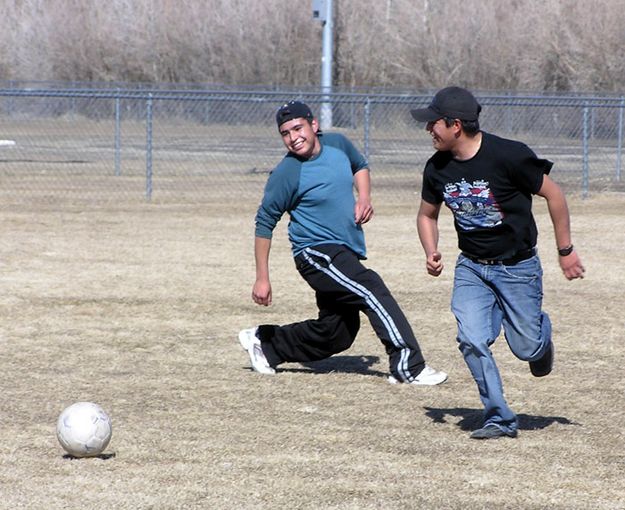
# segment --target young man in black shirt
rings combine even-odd
[[[480,130],[478,119],[481,107],[470,91],[459,87],[447,87],[436,94],[428,107],[410,111],[415,120],[424,122],[437,152],[427,161],[423,175],[422,198],[417,219],[418,234],[426,256],[426,269],[431,276],[439,276],[443,269],[442,257],[438,249],[438,218],[442,202],[452,211],[460,250],[455,267],[452,309],[457,321],[457,339],[466,363],[476,382],[485,411],[483,426],[472,432],[471,439],[486,439],[517,436],[518,419],[505,400],[501,378],[490,348],[502,329],[511,351],[520,359],[529,362],[531,373],[538,378],[551,372],[554,355],[549,316],[542,310],[542,267],[536,251],[537,229],[531,210],[533,194],[545,198],[554,228],[561,269],[567,279],[583,278],[584,269],[571,241],[569,212],[563,191],[549,176],[553,163],[537,157],[531,149],[520,142],[504,139]]]

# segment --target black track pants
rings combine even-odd
[[[410,381],[423,370],[424,360],[415,336],[405,316],[379,275],[362,264],[354,252],[341,245],[319,245],[305,250],[295,258],[296,266],[301,275],[315,291],[319,314],[318,318],[281,326],[273,325],[260,325],[259,332],[264,353],[270,365],[275,366],[284,362],[304,362],[324,359],[349,348],[354,341],[360,326],[359,311],[366,314],[374,330],[384,345],[390,361],[390,373],[400,381]]]

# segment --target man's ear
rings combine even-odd
[[[456,138],[460,136],[463,130],[462,127],[462,122],[458,119],[454,119],[453,123],[454,135]]]

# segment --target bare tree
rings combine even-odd
[[[291,85],[317,85],[320,77],[321,25],[313,21],[308,2],[295,5],[279,0],[113,0],[92,3],[85,0],[1,0],[3,16],[0,25],[0,79],[194,82],[236,84]],[[508,0],[383,0],[337,0],[335,85],[353,87],[397,87],[415,89],[433,88],[455,83],[481,89],[620,91],[625,80],[625,15],[621,0]]]

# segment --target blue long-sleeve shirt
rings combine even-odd
[[[290,216],[288,231],[294,257],[307,247],[322,244],[341,244],[347,246],[362,258],[367,257],[363,230],[355,221],[354,213],[355,201],[353,189],[353,174],[369,166],[366,159],[344,135],[337,133],[319,134],[321,145],[319,154],[305,161],[289,152],[272,172],[266,184],[264,195],[256,216],[256,225],[255,236],[265,238],[271,238],[274,228],[284,213],[288,212]]]

